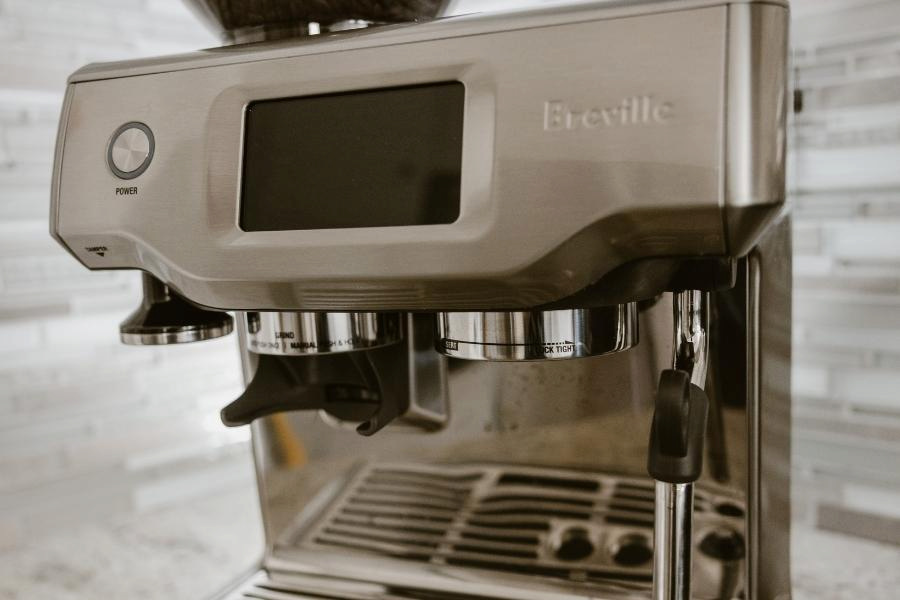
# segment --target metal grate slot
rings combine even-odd
[[[598,482],[594,480],[570,478],[566,478],[555,476],[515,473],[504,473],[497,481],[497,486],[518,485],[525,485],[533,487],[558,488],[570,490],[578,490],[590,492],[597,492],[600,486]]]
[[[412,560],[428,561],[433,557],[434,553],[425,549],[404,543],[383,542],[365,538],[356,533],[352,535],[341,535],[324,533],[316,537],[315,541],[319,544],[346,548],[358,551],[363,550],[371,551],[380,554]]]
[[[553,506],[529,505],[524,503],[522,504],[512,504],[504,506],[495,506],[474,510],[473,514],[477,516],[496,515],[519,515],[552,517],[568,519],[576,519],[587,520],[591,518],[591,513],[588,511],[575,511],[552,507]]]
[[[399,517],[414,520],[418,520],[445,523],[449,523],[453,521],[452,513],[448,511],[443,512],[439,511],[419,509],[415,514],[403,509],[392,509],[388,507],[357,505],[354,506],[349,506],[344,510],[344,514],[351,515],[369,516],[373,518],[382,517]]]
[[[651,502],[651,503],[655,501],[655,494],[652,492],[648,493],[629,491],[622,491],[617,489],[613,497],[617,499],[627,500]]]
[[[378,468],[371,473],[369,479],[375,481],[395,481],[430,485],[436,483],[453,488],[468,489],[474,483],[481,479],[482,474],[477,472],[449,473],[437,473],[432,471],[391,469]]]
[[[475,468],[467,470],[436,470],[426,465],[421,465],[420,469],[413,465],[405,465],[399,468],[394,468],[382,466],[378,466],[373,469],[372,474],[378,477],[388,476],[407,477],[414,477],[426,480],[438,480],[475,483],[483,477],[483,473],[479,468]]]
[[[487,554],[494,556],[506,556],[513,557],[538,559],[538,552],[534,550],[524,550],[519,546],[507,544],[484,542],[479,545],[459,544],[453,546],[453,549],[456,553]]]
[[[647,528],[653,528],[653,519],[643,519],[634,517],[615,515],[609,515],[604,519],[608,524],[612,524],[624,526]]]
[[[532,536],[509,534],[507,535],[491,530],[491,533],[481,533],[477,531],[469,530],[464,530],[460,532],[460,537],[468,539],[472,539],[486,541],[492,541],[509,543],[530,544],[534,545],[538,544],[540,540],[537,536]]]
[[[506,494],[499,494],[497,495],[487,496],[481,500],[483,505],[489,505],[498,503],[519,502],[557,504],[572,506],[592,507],[594,503],[592,499],[588,498],[583,498],[560,496],[558,497],[546,495]]]
[[[366,553],[401,561],[430,563],[429,570],[447,567],[485,570],[517,576],[564,580],[567,586],[587,585],[589,595],[601,590],[648,590],[651,581],[654,498],[654,483],[648,480],[552,469],[483,465],[396,465],[365,468],[349,483],[322,520],[307,529],[295,545],[319,553],[325,548],[358,556]],[[717,498],[698,490],[696,530],[717,526],[729,518],[709,508],[723,502],[742,504],[733,498]]]
[[[609,509],[615,511],[631,512],[649,514],[653,515],[655,502],[651,501],[645,501],[621,500],[617,498],[615,500],[609,503]]]
[[[652,574],[640,573],[629,573],[601,571],[588,571],[586,574],[587,579],[591,580],[604,581],[613,578],[623,581],[628,581],[637,583],[652,584]],[[648,585],[635,586],[635,589],[647,589]]]
[[[335,518],[332,522],[333,524],[359,528],[362,529],[389,530],[397,532],[407,532],[413,534],[432,534],[440,536],[446,532],[446,527],[438,524],[424,523],[424,524],[414,521],[415,525],[410,525],[410,519],[379,518],[371,519],[354,515],[348,515]]]
[[[389,496],[402,496],[408,498],[418,498],[440,501],[462,502],[468,494],[468,490],[443,490],[435,488],[430,488],[426,490],[417,485],[395,485],[380,482],[361,486],[357,491],[361,494],[367,494]]]
[[[390,543],[397,543],[434,548],[438,546],[441,540],[442,536],[416,534],[408,532],[389,531],[379,530],[369,531],[359,528],[351,527],[329,526],[323,530],[323,535],[346,536],[357,536],[362,539]]]
[[[626,492],[644,492],[653,495],[655,490],[655,485],[652,481],[644,482],[630,482],[620,481],[616,483],[616,489],[618,493],[619,491]]]
[[[427,500],[417,501],[414,499],[405,499],[399,496],[393,496],[395,497],[366,494],[360,494],[350,499],[349,503],[360,506],[376,506],[401,507],[434,511],[444,511],[455,512],[459,510],[461,503],[443,501]]]
[[[540,566],[526,565],[511,563],[503,563],[475,558],[451,558],[447,560],[447,564],[468,567],[472,567],[512,572],[530,576],[539,575],[560,578],[567,578],[570,569]]]
[[[468,520],[468,524],[487,529],[498,529],[503,530],[508,529],[515,530],[546,531],[550,529],[549,522],[545,519],[538,518],[528,519],[524,519],[519,517],[499,516],[483,516]]]
[[[471,487],[471,484],[463,482],[430,481],[424,480],[396,478],[392,477],[386,477],[368,481],[371,485],[390,486],[399,492],[403,490],[412,491],[418,491],[421,493],[438,493],[447,495],[453,497],[467,494]]]

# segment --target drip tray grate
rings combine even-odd
[[[293,540],[294,549],[359,553],[405,561],[565,580],[569,584],[615,584],[617,588],[647,590],[652,582],[654,487],[652,480],[555,469],[490,465],[375,464],[363,468],[331,504],[325,514]],[[743,540],[742,504],[735,499],[698,488],[695,501],[695,533],[732,531]],[[721,559],[703,555],[697,538],[695,557],[703,574],[721,573]]]

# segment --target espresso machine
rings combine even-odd
[[[218,597],[229,600],[311,598],[347,600],[505,598],[532,600],[602,598],[785,600],[790,597],[790,227],[784,193],[788,5],[780,0],[659,0],[615,1],[446,17],[439,1],[385,2],[194,0],[236,44],[180,56],[86,66],[69,79],[59,131],[52,189],[51,234],[88,269],[141,269],[144,303],[120,326],[123,343],[140,345],[196,342],[237,331],[247,389],[222,409],[223,426],[250,427],[267,547],[259,569]]]

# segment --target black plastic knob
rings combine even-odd
[[[690,382],[690,375],[684,371],[672,369],[661,372],[651,432],[648,459],[648,472],[655,480],[670,483],[691,483],[700,478],[703,465],[703,450],[709,402],[704,391]]]
[[[184,299],[169,287],[151,275],[143,273],[143,299],[141,305],[124,321],[120,324],[120,338],[123,343],[130,345],[162,345],[195,342],[219,337],[229,334],[233,329],[233,319],[228,313],[200,308]]]

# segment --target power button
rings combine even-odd
[[[133,179],[142,174],[149,166],[154,154],[155,144],[153,133],[147,125],[139,122],[130,122],[119,127],[111,137],[107,153],[107,163],[113,174],[122,179]]]

